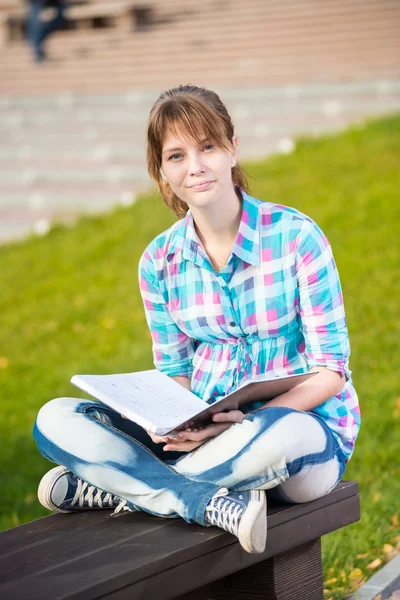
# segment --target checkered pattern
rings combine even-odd
[[[348,365],[350,351],[340,283],[329,243],[323,233],[311,219],[292,208],[260,201],[243,192],[243,211],[237,239],[227,265],[219,273],[215,272],[198,238],[190,212],[150,244],[141,258],[139,268],[140,287],[153,343],[154,364],[157,368],[170,376],[186,376],[192,379],[192,392],[210,403],[232,391],[247,379],[256,379],[267,373],[273,376],[306,372],[312,366],[324,366],[346,375],[346,384],[339,394],[312,411],[324,419],[337,436],[338,442],[348,458],[352,453],[360,422],[359,408]]]

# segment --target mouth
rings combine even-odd
[[[191,186],[189,186],[191,190],[196,191],[203,191],[209,189],[214,182],[213,180],[208,180],[210,181],[206,181],[195,184]]]

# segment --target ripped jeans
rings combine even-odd
[[[34,436],[40,452],[51,461],[65,466],[80,478],[92,485],[124,499],[132,510],[140,510],[162,517],[181,517],[187,521],[205,525],[205,509],[212,496],[223,486],[235,492],[256,489],[272,490],[269,495],[281,501],[297,503],[309,501],[327,494],[343,476],[346,461],[335,437],[323,420],[313,414],[282,407],[264,408],[246,415],[242,423],[232,425],[229,429],[191,452],[162,452],[163,444],[154,444],[143,429],[100,402],[73,398],[58,398],[44,405],[38,414],[34,428]]]

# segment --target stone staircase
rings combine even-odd
[[[157,2],[152,25],[141,31],[119,32],[111,29],[79,30],[59,32],[49,39],[48,51],[53,61],[39,66],[31,64],[29,49],[23,41],[10,44],[2,49],[3,58],[0,68],[0,93],[44,93],[69,91],[106,93],[129,89],[163,88],[177,82],[188,81],[227,86],[272,85],[390,79],[400,75],[400,3],[396,0],[248,0],[205,0],[201,3],[193,0],[169,0],[163,3]]]
[[[150,107],[161,90],[180,83],[194,83],[211,87],[221,94],[235,120],[244,158],[259,157],[275,151],[291,151],[293,136],[301,133],[318,134],[339,129],[364,117],[394,112],[400,110],[400,3],[396,0],[270,0],[226,1],[157,0],[153,23],[144,30],[123,33],[108,29],[61,31],[49,39],[48,52],[52,60],[39,66],[32,64],[29,49],[22,40],[3,47],[0,73],[0,242],[15,239],[30,231],[45,232],[53,220],[72,221],[76,214],[101,212],[118,203],[128,204],[139,191],[148,187],[144,147],[145,125]]]

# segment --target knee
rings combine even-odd
[[[65,397],[61,397],[52,400],[47,403],[40,409],[36,419],[36,425],[43,434],[50,430],[54,432],[54,426],[64,421],[68,414],[75,413],[76,405],[83,400]]]
[[[291,476],[275,490],[276,500],[280,494],[282,500],[295,503],[302,503],[312,501],[325,495],[331,491],[340,480],[343,474],[343,468],[337,457],[334,457],[324,463],[310,465],[295,475]]]

